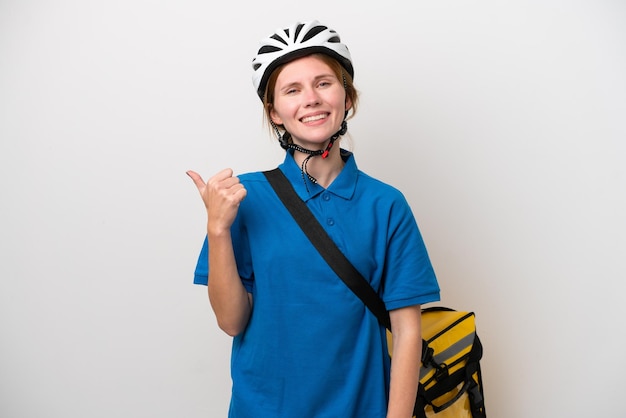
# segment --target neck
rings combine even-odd
[[[330,150],[327,158],[322,158],[321,156],[317,156],[310,158],[307,164],[307,170],[309,174],[315,178],[320,186],[327,188],[339,174],[343,168],[344,164],[340,152],[339,144],[337,142]],[[298,151],[294,151],[294,159],[299,166],[302,166],[303,162],[309,155]]]

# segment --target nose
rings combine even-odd
[[[304,100],[305,98],[305,106],[309,107],[314,106],[315,106],[321,103],[321,101],[320,97],[318,93],[315,89],[308,89],[305,93]]]

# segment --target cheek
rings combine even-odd
[[[343,109],[344,110],[348,110],[351,106],[351,102],[347,94],[343,89],[342,87],[341,91],[336,92],[336,97],[335,95],[333,99],[334,107]]]
[[[270,114],[271,118],[274,123],[284,125],[286,121],[294,117],[297,113],[298,109],[298,105],[294,103],[290,103],[285,101],[281,101],[280,103],[275,103],[273,108]]]

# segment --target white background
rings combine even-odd
[[[393,1],[239,2],[116,0],[0,0],[0,416],[4,418],[225,417],[228,403],[230,338],[218,330],[203,288],[192,285],[192,274],[205,229],[204,208],[186,171],[193,168],[207,177],[227,165],[238,173],[275,167],[284,154],[262,123],[261,107],[250,82],[250,63],[260,38],[295,20],[316,18],[336,29],[351,48],[362,98],[360,111],[350,124],[351,142],[361,169],[402,189],[413,207],[441,283],[443,305],[475,312],[485,351],[482,363],[489,418],[623,417],[625,357],[623,284],[626,274],[626,5],[621,1]]]

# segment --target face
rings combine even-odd
[[[293,61],[284,66],[277,78],[274,90],[274,99],[270,115],[273,122],[278,125],[283,125],[292,136],[294,143],[313,150],[325,147],[327,140],[338,131],[344,118],[345,112],[351,105],[347,98],[343,84],[328,65],[320,59],[314,56],[308,56]]]

